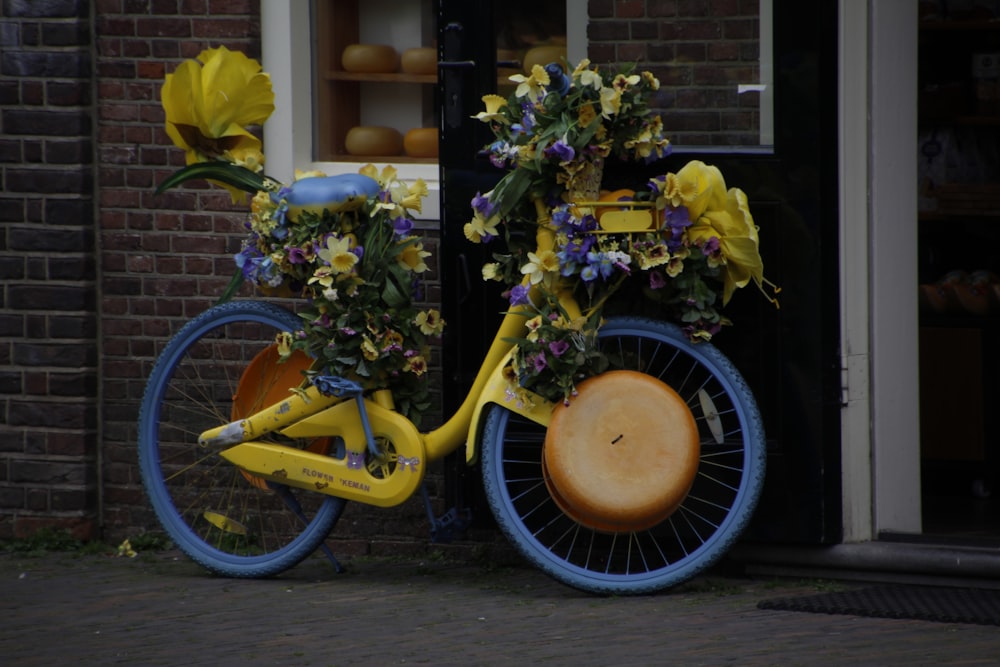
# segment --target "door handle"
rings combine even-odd
[[[476,65],[475,61],[469,60],[464,61],[441,61],[437,63],[439,69],[453,70],[462,69],[473,69]]]

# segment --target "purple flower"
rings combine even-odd
[[[686,207],[667,207],[665,213],[665,218],[664,231],[670,233],[666,239],[668,248],[671,252],[675,252],[681,247],[684,230],[692,224]]]
[[[560,140],[545,148],[543,154],[547,157],[551,157],[555,156],[560,162],[569,162],[573,160],[576,154],[574,148],[563,141]]]
[[[509,301],[511,306],[524,305],[530,303],[529,296],[529,286],[519,284],[513,287],[510,292]]]
[[[531,360],[531,364],[534,369],[536,373],[540,373],[547,368],[547,362],[545,356],[543,352],[539,352],[538,354],[534,356]]]
[[[666,282],[661,271],[651,271],[649,274],[649,284],[650,288],[655,290],[663,288],[666,284]]]
[[[701,249],[703,254],[706,256],[710,256],[717,253],[719,251],[720,243],[718,237],[712,236],[703,245]]]
[[[295,246],[287,248],[289,262],[293,264],[300,264],[308,262],[306,250]]]
[[[563,340],[557,340],[549,344],[549,349],[554,356],[558,358],[562,356],[570,347],[569,343]]]
[[[410,233],[414,226],[414,222],[405,216],[400,216],[393,221],[393,225],[396,235],[401,236],[405,236]]]
[[[494,213],[496,206],[488,197],[483,195],[478,191],[473,198],[471,204],[473,209],[481,215],[484,219],[489,219]]]

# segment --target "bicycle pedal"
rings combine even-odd
[[[462,536],[472,521],[471,510],[467,508],[462,510],[453,507],[440,517],[434,519],[431,532],[431,540],[435,543],[449,543]]]

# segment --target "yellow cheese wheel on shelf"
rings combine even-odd
[[[429,47],[421,47],[408,49],[403,52],[401,59],[401,67],[402,71],[409,74],[422,75],[435,75],[437,71],[437,50]]]
[[[373,44],[354,44],[346,46],[342,54],[342,66],[345,71],[357,73],[392,73],[398,71],[399,61],[399,56],[397,52],[392,46]]]
[[[373,156],[382,155],[387,156],[398,155],[403,150],[403,138],[399,131],[391,127],[373,126],[355,126],[348,131],[345,140],[345,148],[349,154],[359,156]]]
[[[433,128],[413,128],[406,133],[403,140],[405,153],[410,157],[429,158],[436,158],[438,155],[438,129]]]
[[[539,65],[543,66],[555,62],[562,66],[565,71],[567,52],[565,45],[544,45],[535,47],[527,51],[524,57],[523,66],[525,72],[530,74],[534,65]]]

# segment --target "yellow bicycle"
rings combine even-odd
[[[428,466],[464,445],[467,462],[481,461],[485,493],[499,527],[529,561],[565,585],[600,594],[640,594],[678,585],[717,561],[734,543],[752,515],[764,479],[765,445],[762,423],[753,396],[731,362],[710,343],[692,344],[677,325],[640,317],[609,317],[599,330],[599,346],[611,365],[608,371],[579,384],[579,395],[567,404],[521,400],[503,373],[515,339],[525,335],[526,314],[515,308],[505,316],[462,407],[437,428],[423,432],[395,409],[389,390],[368,391],[349,379],[321,375],[304,384],[303,373],[314,361],[301,352],[282,362],[275,346],[276,334],[298,330],[302,321],[292,312],[267,301],[247,300],[218,304],[191,320],[167,343],[151,374],[141,408],[138,437],[141,474],[159,520],[180,550],[211,571],[232,577],[262,577],[280,573],[321,548],[333,559],[325,542],[349,500],[381,507],[397,506],[421,490]],[[539,249],[553,245],[553,229],[542,223],[537,238]],[[580,312],[569,291],[558,298],[566,313]],[[610,216],[616,232],[629,232],[629,220]]]

